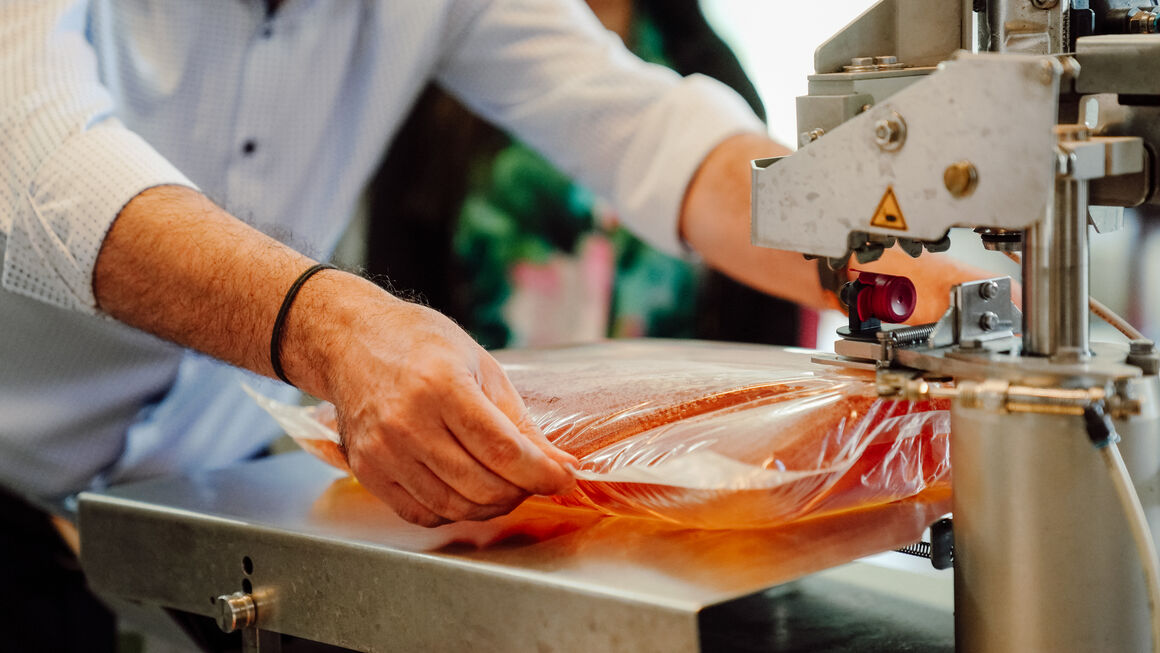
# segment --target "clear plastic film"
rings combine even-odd
[[[760,346],[664,341],[616,341],[554,350],[511,350],[496,354],[528,406],[532,418],[554,444],[580,459],[578,490],[555,500],[566,505],[591,507],[609,514],[654,517],[695,528],[768,527],[805,518],[894,501],[949,484],[949,405],[938,403],[878,399],[872,374],[811,362],[814,352]],[[278,421],[308,449],[336,466],[345,467],[332,430],[328,445],[285,414]]]

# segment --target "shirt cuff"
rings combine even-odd
[[[143,190],[162,185],[195,186],[141,137],[125,129],[115,120],[108,120],[64,141],[36,170],[16,211],[6,246],[0,283],[4,289],[69,309],[91,314],[97,312],[92,280],[94,265],[107,232],[124,206]]]
[[[652,115],[642,122],[664,135],[659,138],[636,138],[621,161],[619,180],[633,180],[630,186],[616,188],[617,206],[625,223],[629,224],[637,235],[659,250],[674,256],[686,257],[691,251],[679,236],[678,227],[681,208],[689,184],[703,161],[713,149],[731,136],[746,133],[766,133],[765,126],[736,92],[716,80],[700,75],[693,75],[685,78],[667,93],[664,99],[648,110]]]

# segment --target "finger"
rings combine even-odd
[[[430,528],[450,523],[450,520],[436,514],[415,500],[401,485],[391,482],[373,485],[363,484],[377,497],[385,502],[398,515],[403,519],[411,523]]]
[[[452,386],[447,401],[443,403],[442,414],[447,427],[464,449],[485,467],[509,482],[529,492],[537,494],[554,494],[570,491],[574,483],[571,473],[541,450],[534,442],[517,429],[516,425],[487,397],[473,379]]]
[[[482,520],[510,512],[528,495],[522,489],[507,484],[501,501],[493,505],[474,502],[457,492],[412,455],[415,451],[407,448],[405,444],[378,440],[369,447],[360,447],[351,461],[359,479],[372,493],[387,501],[404,519],[425,525],[439,525],[433,522],[432,517],[446,521]],[[476,474],[489,473],[473,459],[470,470]],[[399,456],[391,450],[400,445],[411,453]],[[471,459],[455,442],[454,447],[465,458]],[[446,433],[446,440],[453,439]]]
[[[404,467],[397,477],[397,481],[413,499],[435,514],[454,521],[473,520],[484,520],[510,512],[526,497],[526,493],[516,490],[515,499],[492,505],[482,505],[471,501],[461,495],[439,478],[423,464],[416,461]]]
[[[456,493],[472,503],[481,506],[516,506],[527,496],[527,491],[503,479],[482,464],[466,451],[452,433],[442,428],[438,433],[431,432],[416,435],[422,439],[423,446],[412,449],[419,462],[425,465],[429,471]]]
[[[533,420],[523,399],[516,390],[500,364],[489,356],[481,362],[480,385],[485,395],[516,425],[517,429],[533,442],[540,450],[562,466],[575,468],[580,464],[576,457],[552,444]]]

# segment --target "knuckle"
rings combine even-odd
[[[460,498],[453,496],[448,492],[440,492],[428,498],[427,504],[430,510],[434,513],[453,520],[460,520],[470,513],[472,507],[467,502]]]
[[[411,506],[396,510],[397,514],[407,522],[421,526],[431,528],[441,525],[446,522],[436,514],[417,506]]]
[[[523,498],[524,494],[521,490],[513,486],[501,487],[489,487],[481,488],[471,496],[478,504],[489,506],[501,506],[510,504],[514,502],[518,503]]]
[[[441,391],[446,388],[456,380],[455,367],[452,362],[439,357],[435,357],[427,360],[415,368],[413,377],[416,382],[416,389],[420,391]]]

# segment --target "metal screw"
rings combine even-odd
[[[850,64],[843,67],[843,72],[871,72],[876,70],[875,61],[875,57],[853,57]]]
[[[1035,7],[1043,10],[1050,9],[1055,7],[1059,4],[1059,0],[1031,0],[1031,4]]]
[[[219,596],[215,603],[217,609],[216,620],[220,629],[224,632],[228,633],[253,626],[256,620],[256,605],[252,596],[243,592],[237,592],[233,594]]]
[[[803,146],[818,140],[825,134],[825,130],[821,128],[816,128],[802,133],[799,137],[799,144]]]
[[[879,148],[885,151],[897,151],[904,145],[906,138],[906,123],[898,113],[892,113],[889,118],[881,119],[875,123],[875,140]]]
[[[998,295],[999,289],[998,283],[994,281],[988,281],[988,282],[981,284],[978,288],[980,297],[985,300],[989,300],[994,298]]]
[[[882,71],[895,70],[900,70],[905,68],[905,64],[898,61],[897,57],[893,55],[887,55],[883,56],[875,56],[874,61],[876,70]]]
[[[962,198],[971,194],[977,185],[978,178],[977,169],[970,161],[959,161],[948,166],[944,173],[944,183],[948,191],[956,198]]]
[[[1055,81],[1057,73],[1057,66],[1062,66],[1054,61],[1049,59],[1045,59],[1040,64],[1040,68],[1039,81],[1045,86],[1049,86]]]
[[[987,311],[980,316],[979,323],[980,328],[986,331],[993,331],[998,326],[999,318],[994,312]]]

